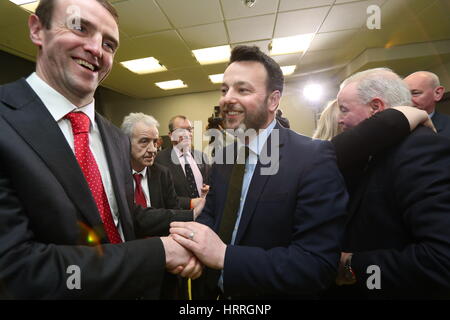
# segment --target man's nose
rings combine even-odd
[[[85,39],[87,39],[85,44],[84,49],[92,54],[92,56],[96,57],[97,58],[101,58],[103,53],[102,48],[103,39],[101,35],[100,34],[96,34],[92,36]]]

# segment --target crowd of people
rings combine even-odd
[[[31,40],[38,49],[36,71],[28,77],[0,87],[0,299],[398,299],[450,299],[450,118],[436,111],[436,104],[446,91],[435,74],[418,70],[403,79],[388,68],[375,68],[356,73],[343,81],[335,99],[324,108],[312,139],[295,133],[279,108],[285,82],[280,66],[256,46],[238,46],[233,49],[223,77],[218,114],[209,125],[218,130],[207,154],[192,147],[193,125],[186,115],[174,115],[166,125],[172,146],[161,150],[160,124],[152,115],[132,112],[124,118],[120,130],[95,111],[94,92],[111,70],[115,53],[119,45],[118,14],[107,0],[41,0],[35,14],[31,14],[28,22]],[[80,26],[67,24],[67,7],[75,4],[81,8]],[[80,271],[78,287],[68,285],[73,265]]]

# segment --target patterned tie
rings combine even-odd
[[[230,179],[225,206],[223,212],[218,234],[219,236],[225,244],[230,244],[232,239],[233,230],[234,230],[240,205],[243,180],[245,169],[245,161],[247,160],[249,153],[249,148],[244,146],[239,153],[239,158],[233,166]]]
[[[84,175],[90,189],[104,225],[110,243],[121,243],[122,241],[116,226],[114,222],[109,204],[98,167],[94,157],[89,147],[89,132],[90,120],[88,116],[81,112],[71,112],[64,117],[69,120],[70,120],[74,136],[74,143],[75,155]]]
[[[146,209],[147,205],[146,199],[142,188],[141,182],[142,180],[142,174],[136,173],[133,176],[136,184],[134,196],[135,202],[136,204],[141,206]]]
[[[189,193],[190,198],[197,198],[200,196],[199,195],[195,179],[192,169],[187,159],[186,155],[184,155],[185,164],[184,169],[185,167],[185,173],[188,185]]]

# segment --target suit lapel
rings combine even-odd
[[[160,177],[161,175],[160,171],[156,169],[155,164],[152,166],[147,168],[148,182],[151,205],[151,206],[155,208],[165,208],[165,206],[161,192],[161,187],[160,183],[161,179]]]
[[[102,236],[104,236],[103,225],[96,206],[86,181],[80,168],[73,152],[67,142],[58,125],[42,102],[29,86],[24,79],[23,79],[9,85],[12,94],[1,98],[6,104],[12,106],[14,110],[4,115],[5,119],[37,154],[45,162],[49,169],[65,190],[67,195],[72,201],[89,225]]]
[[[256,209],[257,205],[272,174],[261,174],[261,169],[268,168],[272,163],[262,165],[259,157],[250,183],[240,221],[237,235],[235,240],[235,244],[239,244],[247,228]],[[283,146],[284,146],[284,129],[280,127],[278,122],[274,129],[278,129],[279,135],[279,144],[274,139],[274,147],[278,147],[279,153],[278,164],[281,162]],[[263,149],[267,148],[267,154],[270,159],[272,152],[272,145],[271,140],[276,136],[272,133],[268,138]]]
[[[96,120],[101,136],[109,169],[112,184],[119,211],[119,217],[124,235],[125,239],[130,240],[134,238],[133,224],[129,210],[128,202],[126,196],[126,187],[124,182],[127,181],[123,175],[128,173],[131,181],[132,172],[131,169],[131,162],[125,168],[129,168],[128,172],[124,172],[124,167],[120,161],[125,154],[123,153],[130,153],[130,150],[122,150],[118,147],[121,139],[117,132],[110,127],[111,125],[102,117],[96,112]]]

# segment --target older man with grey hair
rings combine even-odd
[[[124,133],[130,137],[131,143],[131,161],[133,172],[135,196],[135,203],[144,207],[149,207],[173,209],[190,209],[190,204],[182,201],[181,202],[176,193],[172,176],[168,168],[154,162],[156,156],[159,133],[158,129],[159,123],[153,116],[142,113],[131,113],[124,118],[121,128]]]
[[[434,73],[426,71],[418,71],[407,76],[404,80],[411,92],[413,105],[414,106],[427,112],[432,120],[436,128],[438,134],[448,137],[450,137],[450,117],[436,111],[436,105],[443,97],[445,89],[440,83],[439,77]]]
[[[341,285],[351,285],[348,290],[354,298],[444,298],[450,296],[450,169],[450,140],[437,135],[431,129],[420,126],[398,145],[372,157],[368,162],[357,187],[349,190],[350,196],[349,215],[343,243],[343,249],[337,283]],[[363,71],[352,76],[342,83],[338,96],[338,101],[341,113],[338,120],[345,131],[377,113],[388,108],[400,105],[411,105],[411,96],[409,90],[398,75],[385,67]]]

